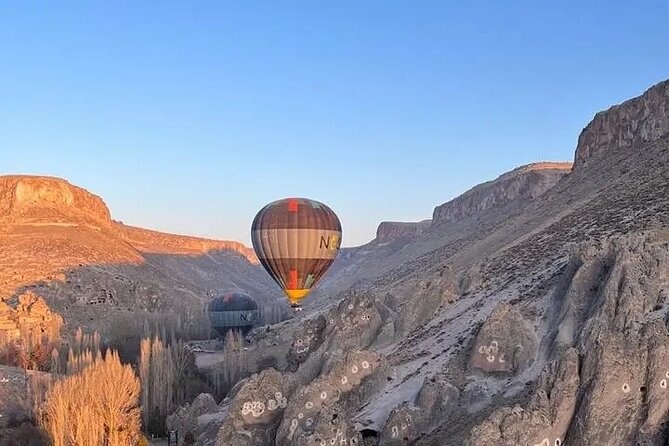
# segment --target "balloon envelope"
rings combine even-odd
[[[251,236],[254,249],[261,263],[276,282],[282,287],[292,304],[297,305],[319,281],[333,262],[340,248],[342,231],[339,219],[329,207],[320,202],[303,198],[289,198],[272,202],[259,211],[252,224]]]
[[[222,338],[230,330],[239,330],[245,335],[256,324],[259,319],[258,307],[256,303],[249,295],[239,292],[229,292],[214,298],[209,302],[208,309],[209,316],[212,326]]]

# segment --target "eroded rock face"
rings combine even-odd
[[[528,406],[524,410],[521,406],[499,408],[485,421],[472,429],[469,446],[514,446],[518,445],[539,446],[551,446],[564,444],[566,434],[574,414],[579,384],[579,357],[575,349],[569,349],[564,355],[561,360],[548,364],[543,371]]]
[[[578,265],[573,277],[591,277],[590,281],[582,280],[574,283],[567,293],[564,305],[562,322],[573,327],[571,333],[575,344],[584,356],[581,372],[583,391],[574,420],[567,435],[567,442],[579,440],[591,445],[605,440],[613,444],[631,444],[635,441],[643,441],[647,444],[662,444],[662,425],[669,417],[666,391],[669,367],[667,352],[669,334],[662,318],[669,278],[669,245],[667,237],[643,234],[613,239],[598,248],[586,247],[573,261]],[[560,338],[564,343],[569,337],[563,332]]]
[[[592,158],[604,153],[608,150],[633,147],[644,142],[654,141],[669,134],[669,79],[652,87],[640,96],[629,100],[604,111],[597,113],[593,119],[580,134],[575,156],[575,168],[584,165]]]
[[[290,348],[286,356],[291,371],[296,371],[300,364],[304,363],[311,353],[317,350],[323,342],[323,335],[326,325],[326,318],[321,315],[313,319],[305,321],[299,329],[295,331]]]
[[[166,424],[168,430],[176,430],[180,432],[182,436],[189,432],[193,434],[196,439],[201,435],[202,427],[198,420],[202,415],[211,414],[218,414],[220,410],[212,395],[207,393],[202,393],[195,398],[192,404],[187,404],[177,409],[174,413],[167,417]],[[217,418],[222,421],[221,417]]]
[[[413,404],[406,402],[391,411],[380,437],[380,444],[390,446],[410,444],[418,439],[422,433],[428,433],[441,424],[446,422],[452,411],[456,409],[460,395],[459,390],[448,382],[444,376],[438,375],[425,380]]]
[[[453,200],[439,206],[434,209],[432,221],[432,226],[437,226],[471,217],[494,208],[500,208],[518,200],[535,198],[541,195],[555,185],[560,179],[571,171],[572,163],[537,163],[520,167],[503,175],[496,179],[476,186]]]
[[[94,195],[59,178],[31,176],[0,176],[0,219],[4,218],[14,221],[23,221],[33,223],[66,223],[83,220],[91,224],[106,227],[111,225],[110,212],[100,197]]]
[[[382,368],[381,357],[376,353],[365,351],[358,351],[333,360],[324,374],[307,385],[300,387],[291,397],[282,422],[277,434],[277,444],[286,445],[329,444],[334,440],[339,444],[360,444],[361,437],[350,423],[350,399],[354,393],[360,398],[363,383]]]
[[[489,373],[495,372],[518,373],[531,365],[535,358],[537,341],[531,326],[517,308],[507,304],[499,304],[481,328],[477,336],[470,358],[470,367]]]
[[[353,348],[364,348],[372,344],[376,339],[382,326],[385,321],[380,308],[373,295],[366,293],[351,293],[341,300],[339,305],[326,313],[327,327],[325,333],[328,342],[324,345],[329,350],[347,350]]]
[[[217,446],[237,445],[244,446],[261,446],[272,444],[283,415],[284,411],[288,404],[288,398],[294,386],[291,379],[272,369],[268,369],[249,378],[237,393],[230,405],[227,418],[219,430],[216,443]]]
[[[12,308],[10,305],[0,302],[0,345],[4,342],[17,338],[23,333],[29,333],[34,336],[34,339],[40,339],[45,337],[51,340],[55,340],[59,338],[61,329],[63,325],[63,319],[59,314],[52,312],[42,298],[29,291],[19,296],[16,304],[16,308]]]

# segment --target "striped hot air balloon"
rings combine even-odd
[[[317,201],[303,198],[287,198],[270,203],[259,211],[252,224],[252,244],[261,263],[276,282],[282,287],[293,307],[299,308],[299,304],[322,277],[333,262],[340,248],[342,231],[339,219],[329,207]]]

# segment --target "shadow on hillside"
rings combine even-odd
[[[259,305],[263,323],[272,324],[291,317],[290,307],[280,291],[261,266],[252,264],[242,255],[231,251],[214,250],[198,255],[178,255],[143,253],[145,261],[139,264],[126,263],[81,265],[61,271],[60,279],[45,279],[18,286],[6,302],[15,309],[20,295],[29,292],[43,298],[51,309],[61,315],[65,321],[64,333],[73,333],[79,326],[86,332],[99,331],[104,345],[119,349],[125,359],[136,358],[141,337],[147,334],[163,333],[185,339],[208,339],[211,334],[209,322],[205,312],[208,301],[218,294],[232,290],[245,292],[253,297]]]

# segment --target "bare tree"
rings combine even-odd
[[[91,364],[71,375],[56,382],[48,392],[42,422],[52,439],[54,446],[91,446],[112,445],[127,446],[134,445],[139,437],[140,425],[140,410],[138,406],[140,389],[139,380],[130,366],[122,364],[117,352],[108,350],[106,355],[98,354]]]

